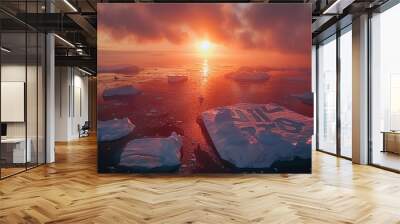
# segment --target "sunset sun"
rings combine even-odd
[[[210,49],[211,45],[209,41],[207,40],[203,40],[205,41],[202,41],[200,46],[203,51],[208,51]]]
[[[212,46],[212,45],[208,40],[204,40],[200,42],[199,45],[199,49],[201,53],[201,54],[206,55],[208,55],[211,50]]]

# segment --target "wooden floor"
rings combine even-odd
[[[87,138],[83,141],[57,145],[57,163],[43,166],[4,180],[0,181],[0,223],[124,223],[215,223],[219,224],[232,223],[370,223],[377,224],[400,223],[400,175],[368,166],[353,165],[348,161],[318,152],[313,154],[313,175],[208,175],[191,177],[123,175],[118,174],[108,175],[96,173],[96,146],[94,138]]]
[[[21,168],[16,168],[10,167],[12,168],[0,168],[1,169],[1,173],[2,177],[5,177],[10,176],[17,173],[22,172],[26,170],[25,167]]]
[[[389,152],[383,152],[376,150],[373,154],[373,160],[374,164],[380,165],[386,167],[397,170],[400,170],[400,155],[398,154],[393,153]]]

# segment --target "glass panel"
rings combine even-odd
[[[336,38],[334,35],[331,40],[324,43],[319,46],[318,51],[318,123],[318,149],[326,151],[332,153],[336,153]]]
[[[317,80],[316,82],[317,70],[316,72],[317,67],[317,63],[316,59],[317,59],[316,53],[317,55],[316,49],[317,49],[315,45],[313,45],[312,48],[312,83],[313,101],[313,105],[316,105],[314,106],[313,107],[313,114],[315,115],[317,111],[316,102],[315,103],[316,98],[315,93],[316,95],[316,86]],[[312,140],[312,150],[316,150],[316,128],[314,128]],[[317,121],[317,119],[313,119],[313,123],[314,127],[316,127]]]
[[[37,165],[38,156],[37,149],[38,151],[37,136],[38,129],[37,110],[37,100],[38,96],[37,87],[37,79],[38,69],[37,65],[38,61],[37,52],[38,38],[36,32],[28,32],[27,35],[28,40],[27,42],[28,46],[27,47],[28,51],[27,60],[27,93],[26,97],[27,109],[27,137],[28,151],[30,147],[30,159],[28,163],[28,168],[33,167]]]
[[[2,113],[1,122],[2,120],[2,141],[0,145],[0,174],[1,178],[16,173],[45,162],[45,76],[44,72],[45,58],[45,35],[34,30],[31,30],[23,23],[11,18],[0,12],[1,56],[0,60],[1,70],[1,90],[2,96],[0,109]],[[45,12],[45,0],[39,1],[1,1],[0,6],[8,11],[21,16],[24,12],[33,13],[41,13]]]
[[[340,135],[341,143],[341,155],[347,157],[352,158],[352,33],[350,29],[349,31],[341,35],[340,40],[340,98],[340,110],[341,132],[341,137]]]
[[[28,168],[37,166],[38,154],[37,131],[38,133],[38,113],[37,103],[38,94],[37,90],[38,70],[38,36],[36,31],[28,29],[27,32],[27,89],[26,97],[27,111],[27,149],[31,151],[30,156],[31,156],[30,160],[27,164]],[[36,0],[31,2],[27,2],[26,13],[38,13],[38,5]],[[29,20],[33,23],[35,23],[38,21],[33,21],[38,17],[34,17]]]
[[[39,37],[38,46],[38,102],[38,144],[37,142],[38,148],[38,164],[42,164],[45,163],[45,56],[46,58],[45,49],[45,35],[39,32],[38,39]]]
[[[30,153],[32,152],[26,150],[26,130],[25,107],[26,73],[26,32],[13,32],[7,33],[3,32],[1,35],[1,42],[2,48],[7,50],[1,50],[1,119],[3,128],[1,144],[1,169],[2,177],[8,176],[22,171],[26,169],[26,160],[30,161]]]
[[[392,8],[380,14],[374,15],[372,19],[372,51],[371,98],[371,119],[372,123],[371,127],[372,139],[372,163],[393,169],[400,170],[400,105],[399,101],[400,91],[400,66],[398,54],[400,51],[400,30],[393,28],[398,26],[398,21],[400,21],[400,5],[397,5]]]

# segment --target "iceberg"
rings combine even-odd
[[[103,97],[107,97],[124,96],[133,96],[139,94],[141,91],[132,86],[128,85],[127,86],[123,86],[119,87],[105,89],[103,93]]]
[[[98,141],[102,142],[107,141],[112,141],[120,139],[128,135],[134,130],[135,126],[130,120],[129,118],[125,118],[121,119],[116,119],[105,121],[98,121],[98,126],[97,135]]]
[[[230,106],[219,107],[206,111],[201,114],[201,120],[217,152],[221,159],[231,164],[238,169],[269,169],[276,162],[283,162],[292,161],[297,158],[304,159],[311,159],[311,138],[313,131],[313,122],[312,118],[301,115],[276,104],[249,104],[243,103]]]
[[[188,80],[188,77],[185,75],[169,75],[167,76],[168,80],[168,83],[179,83],[184,82]]]
[[[180,158],[181,160],[182,137],[174,132],[169,137],[159,138],[148,138],[136,139],[129,142],[124,148],[122,152],[120,161],[119,166],[133,171],[140,172],[171,172],[176,170],[180,168],[181,163]]]
[[[248,67],[242,67],[237,70],[237,71],[229,73],[224,76],[227,78],[232,79],[236,81],[243,82],[250,82],[265,81],[269,80],[270,76],[265,70],[261,69],[254,68]]]

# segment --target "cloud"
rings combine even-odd
[[[261,39],[257,44],[266,46],[270,48],[282,48],[286,50],[299,51],[307,51],[311,43],[311,11],[308,5],[298,4],[285,5],[273,4],[254,4],[244,12],[246,20],[249,26],[249,30],[255,30],[261,33],[263,33],[265,38]]]
[[[196,4],[114,4],[99,4],[98,24],[100,32],[106,32],[115,40],[129,39],[140,43],[159,42],[166,41],[177,45],[192,41],[193,35],[197,38],[206,38],[215,43],[249,49],[258,49],[281,50],[298,53],[308,50],[311,39],[311,11],[309,5],[297,4],[209,4],[202,3]]]

